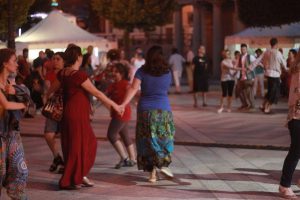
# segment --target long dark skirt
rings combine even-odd
[[[277,104],[280,94],[280,78],[267,77],[268,82],[266,83],[268,84],[267,87],[268,90],[266,95],[265,98],[270,104]]]

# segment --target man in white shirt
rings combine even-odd
[[[176,48],[173,48],[172,50],[172,54],[169,59],[169,65],[171,66],[173,74],[175,86],[175,92],[176,94],[180,94],[181,92],[181,83],[180,85],[183,68],[183,65],[186,60],[181,56]]]
[[[249,70],[249,67],[251,64],[255,59],[255,57],[249,54],[248,53],[247,45],[245,44],[241,44],[241,54],[238,62],[237,67],[241,68],[241,70],[240,75],[238,79],[237,88],[242,105],[239,109],[241,110],[245,110],[252,111],[255,109],[253,91],[254,79],[254,75],[253,71]]]
[[[271,108],[272,104],[276,104],[278,100],[280,93],[280,77],[282,70],[288,70],[286,66],[286,62],[283,57],[282,53],[278,50],[278,40],[275,38],[271,38],[270,42],[271,48],[271,49],[266,50],[262,55],[251,64],[250,68],[252,69],[256,67],[260,62],[263,64],[265,71],[265,75],[267,78],[268,84],[267,88],[268,90],[263,103],[261,107],[260,107],[263,112],[267,114],[271,113]]]

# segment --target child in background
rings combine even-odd
[[[110,142],[113,146],[119,155],[120,156],[120,160],[118,164],[116,164],[115,168],[118,169],[122,167],[130,167],[136,165],[136,155],[132,139],[130,138],[128,130],[128,123],[131,117],[131,109],[129,103],[125,108],[125,113],[121,116],[113,110],[111,112],[111,121],[108,128],[107,136]],[[112,74],[115,80],[113,84],[111,84],[107,91],[108,95],[115,103],[120,104],[122,103],[125,97],[127,89],[129,85],[129,69],[121,63],[115,63],[112,67]],[[122,143],[117,135],[119,134],[127,150],[127,155]]]

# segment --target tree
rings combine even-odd
[[[51,11],[51,2],[53,1],[49,0],[34,0],[34,2],[30,7],[29,11],[27,11],[31,14],[33,14],[39,12],[43,12],[47,13]]]
[[[12,15],[9,16],[9,5],[7,0],[0,0],[0,33],[7,33],[9,34],[6,35],[10,36],[14,34],[13,33],[9,33],[8,26],[8,22],[9,18],[12,19],[10,26],[11,31],[15,31],[14,27],[18,27],[22,25],[27,19],[27,14],[30,7],[33,4],[34,0],[23,0],[20,2],[16,0],[12,2]],[[11,1],[13,0],[8,0]]]
[[[300,9],[300,1],[298,0],[242,0],[238,0],[239,17],[244,24],[248,26],[260,27],[269,26],[276,26],[300,21],[300,15],[298,14]]]
[[[101,16],[107,19],[117,28],[124,30],[124,37],[125,49],[129,50],[128,49],[129,43],[129,33],[133,31],[135,27],[146,32],[153,31],[156,26],[160,26],[165,24],[171,21],[173,12],[177,7],[176,0],[163,0],[165,1],[157,0],[92,0],[91,3],[94,10]]]

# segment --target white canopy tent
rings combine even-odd
[[[112,48],[116,48],[118,43],[109,41],[108,40],[94,35],[82,29],[76,25],[72,23],[65,17],[61,11],[52,11],[46,18],[20,36],[16,38],[16,45],[17,53],[21,52],[23,48],[27,47],[29,50],[29,58],[30,60],[38,56],[38,51],[43,50],[49,48],[55,51],[61,51],[65,49],[69,43],[73,43],[83,48],[85,48],[90,45],[94,46],[96,51],[96,57],[98,54],[98,52],[105,52]]]
[[[279,42],[279,46],[282,48],[298,48],[300,43],[300,23],[291,23],[293,24],[278,26],[262,28],[248,28],[236,34],[229,36],[228,35],[225,39],[225,45],[228,49],[229,48],[236,45],[240,45],[241,43],[245,43],[250,46],[248,47],[255,48],[267,48],[270,46],[269,42],[270,38],[275,37],[277,38]]]

